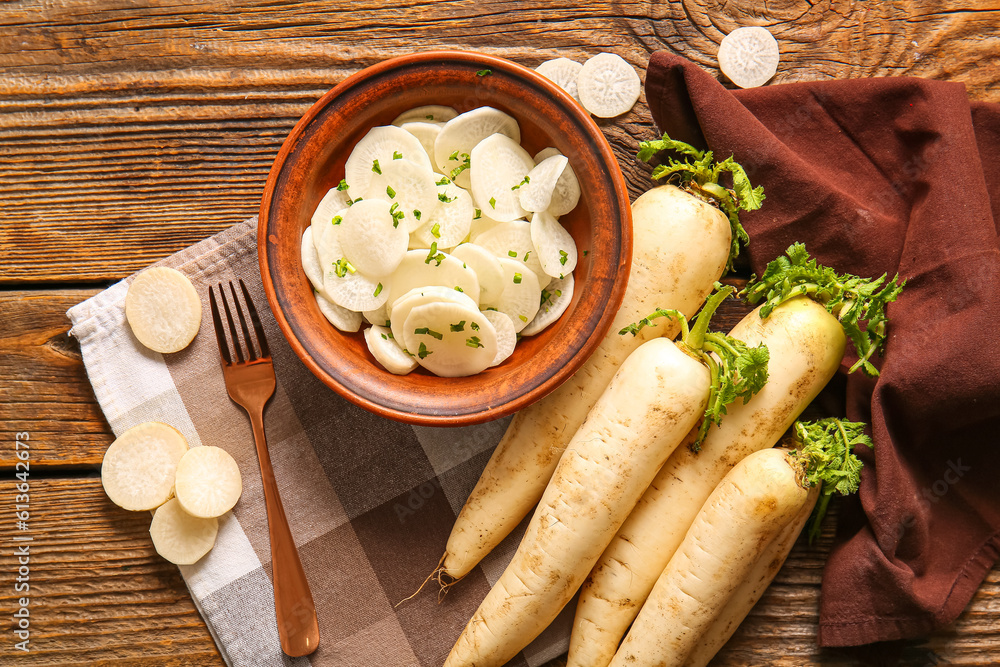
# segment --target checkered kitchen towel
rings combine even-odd
[[[213,445],[227,449],[239,462],[245,490],[237,506],[221,520],[217,546],[197,564],[179,568],[228,665],[241,666],[306,665],[348,667],[440,666],[469,618],[511,558],[524,525],[439,603],[433,584],[412,599],[394,606],[417,590],[439,561],[453,521],[506,427],[506,420],[454,429],[411,426],[379,418],[340,398],[312,375],[285,342],[263,295],[257,259],[255,218],[228,229],[160,262],[187,274],[204,300],[201,332],[186,350],[166,356],[144,349],[132,335],[123,314],[129,278],[67,311],[97,398],[115,434],[147,420],[163,421],[181,430],[192,446]],[[319,649],[307,658],[290,659],[281,653],[274,615],[268,531],[259,470],[248,418],[226,393],[207,298],[208,285],[242,277],[260,311],[274,359],[278,387],[264,417],[269,447],[282,498],[317,607],[321,636]],[[566,651],[571,618],[565,613],[511,665],[538,666]]]

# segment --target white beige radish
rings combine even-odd
[[[231,455],[223,449],[213,446],[201,446],[188,450],[178,463],[176,471],[175,488],[175,495],[183,509],[192,516],[203,518],[219,517],[234,507],[242,492],[242,482],[239,467]]]
[[[199,331],[201,322],[201,302],[191,282],[185,275],[174,269],[166,267],[154,267],[140,272],[129,285],[125,300],[125,315],[131,329],[137,340],[147,348],[159,353],[175,353],[187,347]]]
[[[776,40],[766,28],[758,26],[748,26],[735,29],[724,37],[719,46],[718,59],[721,72],[740,88],[758,87],[766,83],[775,75],[779,59],[779,48]]]
[[[177,464],[188,450],[187,441],[179,431],[169,425],[158,422],[144,422],[129,429],[118,436],[105,453],[102,461],[101,478],[103,487],[110,500],[123,509],[134,511],[152,510],[169,500],[174,495],[174,483]]]
[[[633,254],[626,293],[609,331],[587,362],[564,384],[539,401],[516,413],[455,523],[447,543],[441,566],[442,575],[461,579],[521,521],[539,500],[563,450],[626,357],[646,339],[656,335],[673,336],[679,328],[675,323],[666,324],[666,332],[642,331],[638,337],[618,335],[618,330],[642,318],[659,307],[669,307],[691,316],[702,304],[730,260],[734,239],[746,236],[741,227],[734,230],[735,210],[731,217],[712,204],[671,184],[645,192],[633,205]],[[707,178],[713,169],[699,170],[691,163],[691,181]],[[756,200],[745,196],[743,203],[760,201],[759,191]]]
[[[218,519],[195,517],[185,512],[176,497],[157,508],[153,516],[149,531],[154,547],[159,555],[172,563],[179,565],[190,565],[195,563],[208,553],[214,545],[218,531]]]
[[[589,58],[583,65],[577,77],[578,96],[585,109],[593,115],[603,118],[611,118],[622,114],[630,110],[639,98],[641,91],[641,83],[638,75],[632,65],[616,54],[602,53]]]

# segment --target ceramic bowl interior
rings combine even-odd
[[[428,52],[388,60],[355,74],[322,97],[300,120],[283,144],[268,177],[259,214],[258,247],[263,282],[273,313],[294,351],[318,378],[338,393],[361,406],[392,419],[427,425],[462,425],[490,420],[520,409],[558,386],[586,360],[607,330],[622,299],[631,258],[631,219],[627,190],[617,162],[600,129],[572,99],[552,83],[532,71],[502,59],[466,52]],[[387,125],[401,112],[426,104],[446,104],[462,112],[488,104],[514,116],[521,126],[521,143],[532,155],[551,145],[567,156],[581,183],[582,197],[576,209],[559,219],[576,240],[580,255],[572,303],[561,319],[537,336],[524,337],[509,360],[474,377],[441,379],[420,369],[402,377],[385,371],[371,356],[361,333],[342,333],[329,324],[320,312],[301,266],[300,240],[321,197],[343,179],[345,162],[354,145],[374,126]]]

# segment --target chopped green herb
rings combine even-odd
[[[448,184],[451,182],[447,176],[442,176],[442,178],[438,181],[436,183],[437,186],[443,186]]]
[[[466,321],[462,319],[459,323],[450,325],[450,330],[453,332],[459,332],[464,331]]]
[[[480,340],[478,336],[472,336],[466,340],[466,345],[473,348],[483,348],[485,347]]]
[[[454,290],[459,292],[464,293],[464,291],[460,286],[456,286],[455,285]]]
[[[395,151],[394,150],[393,156],[393,160],[403,159],[402,158],[403,156],[401,152]]]
[[[425,343],[421,342],[418,349],[418,355],[417,355],[420,359],[424,359],[426,356],[433,353],[427,349]]]
[[[516,258],[517,256],[517,252],[514,250],[509,250],[507,254],[508,254],[508,256],[512,258]]]
[[[414,209],[413,214],[416,220],[420,220],[422,215],[420,210]]]
[[[336,188],[337,190],[342,192],[347,190],[349,186],[348,185],[345,179],[342,179],[339,183]]]
[[[521,321],[523,322],[527,322],[528,320],[526,316],[522,314],[518,316]]]
[[[334,272],[337,277],[344,277],[348,272],[355,273],[357,269],[345,258],[340,258],[333,264],[334,268]]]
[[[449,157],[448,159],[451,160],[455,161],[459,161],[459,151],[455,150]]]
[[[377,174],[381,175],[382,173],[379,163],[377,159],[373,159],[372,171]]]
[[[384,333],[382,333],[381,336],[384,340],[389,340],[389,337]]]
[[[495,209],[496,205],[496,201],[495,197],[491,197],[489,201],[490,204],[493,209]]]
[[[479,331],[480,330],[480,326],[475,322],[471,322],[470,324],[470,328],[475,331]]]
[[[353,204],[364,200],[363,199],[362,197],[358,197],[350,201],[350,204],[353,205]]]
[[[482,215],[481,209],[475,207],[474,212],[475,210],[474,220],[481,219]]]
[[[517,272],[516,272],[513,277],[513,283],[516,284],[521,284],[522,280],[522,274]]]
[[[342,216],[337,215],[332,219],[332,223],[333,225],[337,225],[341,224],[342,220]]]
[[[439,192],[438,197],[439,201],[446,203],[450,203],[458,197],[453,197],[449,198],[445,192]]]
[[[443,334],[430,329],[426,327],[420,327],[414,329],[414,335],[429,335],[433,337],[438,340],[443,340]]]
[[[386,191],[387,195],[391,198],[395,198],[396,192],[391,186],[386,186]]]
[[[440,266],[441,262],[445,259],[445,255],[437,250],[437,242],[432,242],[427,256],[425,259],[425,264],[430,264],[431,261],[436,261],[436,266]]]
[[[517,190],[522,186],[527,184],[531,181],[530,180],[529,176],[526,175],[523,180],[519,183],[511,187],[512,192],[513,191]]]
[[[490,69],[483,69],[476,72],[477,76],[484,77],[482,76],[487,76],[492,74],[492,70]]]
[[[429,114],[424,117],[429,120],[434,120],[434,118],[433,114]]]
[[[559,251],[560,259],[560,263],[561,265],[565,265],[567,261],[568,257],[568,253],[564,250],[560,249]]]
[[[462,163],[458,166],[450,171],[449,175],[452,180],[455,180],[464,170],[469,169],[471,164],[470,157],[468,153],[462,153]]]
[[[393,219],[393,227],[397,229],[399,221],[405,217],[404,213],[399,210],[399,203],[393,203],[390,208],[390,213]]]
[[[383,286],[381,282],[379,282],[375,290],[373,296],[377,298],[382,291],[383,289]]]
[[[436,238],[440,238],[441,234],[440,233],[440,225],[439,223],[435,223],[430,230],[432,235]]]
[[[589,254],[589,250],[584,250],[583,252],[583,256],[585,257]]]

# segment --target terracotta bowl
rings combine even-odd
[[[496,57],[464,52],[426,52],[388,60],[357,73],[323,96],[299,121],[285,141],[268,175],[259,213],[258,247],[263,283],[272,311],[292,348],[314,374],[336,392],[364,408],[389,418],[422,425],[463,425],[487,421],[518,410],[545,395],[571,376],[593,351],[609,327],[624,294],[631,256],[631,215],[626,186],[614,156],[599,127],[566,93],[533,71]],[[560,219],[577,241],[581,258],[574,273],[575,291],[571,305],[562,318],[539,335],[522,339],[509,360],[478,375],[464,378],[439,378],[420,369],[402,377],[385,371],[369,353],[362,333],[344,334],[330,325],[319,311],[300,261],[300,239],[321,197],[344,177],[344,163],[353,147],[371,127],[388,124],[401,112],[426,104],[451,105],[461,112],[487,104],[509,113],[520,122],[523,146],[532,154],[553,145],[569,158],[581,184],[582,198],[575,210]]]

